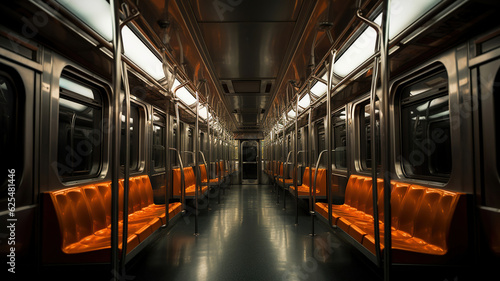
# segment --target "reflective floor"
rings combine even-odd
[[[136,280],[310,280],[380,280],[363,258],[358,256],[350,246],[343,243],[320,222],[316,223],[316,235],[313,239],[309,234],[311,230],[311,219],[302,208],[299,213],[299,225],[295,226],[295,208],[291,197],[287,197],[287,210],[283,211],[283,204],[277,205],[275,193],[271,193],[271,187],[263,185],[242,185],[231,187],[222,198],[222,204],[217,205],[215,199],[211,200],[210,212],[202,203],[199,218],[199,236],[194,235],[195,222],[194,215],[182,218],[175,224],[167,235],[161,238],[142,253],[140,258],[127,270],[128,278]]]

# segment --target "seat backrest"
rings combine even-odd
[[[180,195],[181,193],[181,172],[180,168],[177,168],[172,170],[173,186],[173,195]]]
[[[316,191],[320,190],[319,191],[319,195],[326,195],[326,179],[327,173],[326,169],[318,169],[316,181]],[[313,178],[314,176],[314,168],[313,170]]]
[[[154,204],[154,198],[153,191],[150,179],[148,175],[143,175],[139,177],[142,181],[143,185],[143,190],[144,190],[146,195],[147,201],[146,201],[148,206],[152,204]]]
[[[414,231],[414,221],[427,188],[421,186],[415,185],[411,185],[403,199],[400,207],[399,216],[395,216],[395,214],[391,214],[393,221],[397,220],[397,224],[399,225],[398,229],[408,233],[408,234],[413,235]]]
[[[110,216],[109,221],[106,213],[106,207],[104,201],[104,199],[96,186],[93,185],[83,186],[82,188],[88,203],[90,207],[91,215],[93,222],[93,232],[106,228],[110,223]]]
[[[394,228],[398,229],[399,227],[399,219],[403,200],[410,186],[410,184],[396,182],[392,182],[391,185],[392,189],[391,194],[391,224]],[[382,211],[383,209],[384,208],[382,204]]]
[[[345,204],[350,206],[355,187],[354,186],[358,176],[354,175],[351,175],[346,186],[345,193],[345,198],[344,202]]]
[[[372,184],[372,178],[366,177],[362,183],[358,198],[358,204],[357,209],[362,212],[369,213],[368,211],[369,209],[372,214],[373,210],[373,205]]]
[[[184,169],[185,183],[185,187],[187,188],[196,184],[196,178],[192,167],[185,167]]]
[[[432,244],[441,247],[445,252],[448,248],[447,240],[449,240],[450,228],[456,209],[460,199],[465,194],[461,193],[448,191],[443,190],[438,204],[434,206],[435,217],[432,226],[432,234],[425,240]]]
[[[309,187],[310,183],[310,167],[305,167],[302,179],[302,186],[304,186]],[[312,177],[314,177],[314,169],[312,169]],[[311,182],[312,184],[312,181]]]
[[[105,210],[106,218],[106,225],[110,226],[111,222],[111,197],[112,199],[111,192],[111,182],[105,182],[96,184],[97,189],[101,195],[101,197],[103,200]],[[122,204],[123,200],[119,201],[120,208],[119,209],[119,219],[120,221],[123,217],[122,210]]]
[[[148,199],[147,188],[144,183],[142,177],[143,176],[138,176],[130,178],[130,180],[135,182],[140,198],[140,203],[141,209],[146,207],[150,205],[151,203],[148,202]]]
[[[433,229],[435,220],[439,206],[440,199],[442,198],[442,193],[440,190],[429,188],[424,194],[414,220],[414,229],[413,236],[421,239],[425,241],[432,241]]]
[[[203,165],[199,165],[200,175],[202,183],[203,182],[207,182],[208,180],[206,168],[204,164]]]
[[[50,194],[58,219],[61,232],[62,242],[62,247],[63,251],[69,245],[79,241],[85,237],[93,234],[93,222],[89,206],[86,201],[84,194],[81,188],[77,187],[51,192]]]
[[[355,180],[351,195],[350,203],[349,205],[354,208],[358,208],[359,204],[359,202],[360,192],[362,191],[362,187],[363,183],[364,182],[366,177],[360,176]]]

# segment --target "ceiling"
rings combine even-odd
[[[297,43],[292,40],[295,31],[303,29],[297,25],[299,17],[303,11],[304,4],[302,0],[293,0],[214,1],[190,0],[187,4],[179,6],[186,18],[190,19],[190,31],[195,34],[207,64],[214,74],[217,86],[222,94],[224,102],[233,120],[236,124],[236,131],[245,131],[260,130],[263,120],[269,108],[276,89],[277,82],[280,78],[280,72],[288,66],[291,57],[286,55],[295,49]]]
[[[327,53],[332,44],[320,27],[322,22],[331,22],[334,26],[331,30],[332,38],[337,38],[351,22],[355,13],[355,1],[332,0],[186,0],[152,0],[139,2],[139,8],[142,15],[160,38],[165,31],[159,27],[158,20],[165,20],[169,22],[167,46],[175,58],[177,64],[182,66],[184,75],[195,83],[200,79],[208,80],[209,90],[201,94],[215,113],[225,123],[225,127],[236,134],[241,135],[246,133],[253,136],[263,133],[268,125],[285,109],[287,85],[289,81],[297,81],[296,85],[303,84],[310,73],[311,48],[317,57],[317,64]],[[330,14],[336,14],[334,21],[330,20]]]

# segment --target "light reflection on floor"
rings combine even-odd
[[[134,276],[136,280],[260,280],[376,280],[373,271],[354,257],[350,247],[343,244],[321,223],[316,223],[317,235],[314,239],[309,236],[311,222],[307,212],[300,210],[299,225],[295,225],[294,203],[291,198],[287,197],[289,209],[282,211],[282,205],[277,205],[275,194],[271,192],[271,186],[243,185],[230,187],[219,206],[215,200],[211,201],[212,211],[201,210],[199,217],[199,236],[194,236],[194,216],[179,220],[166,236],[160,239],[142,255],[142,259],[134,264],[128,271],[130,276]]]

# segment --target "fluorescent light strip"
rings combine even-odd
[[[110,5],[107,1],[103,0],[89,0],[85,1],[69,0],[55,0],[63,6],[82,21],[108,41],[112,41],[112,21]]]
[[[353,43],[334,64],[334,73],[343,78],[373,55],[375,51],[376,39],[377,35],[375,30],[369,26]],[[421,0],[417,1],[399,0],[391,1],[390,14],[389,39],[392,39],[399,34],[419,18],[440,2],[440,0]],[[373,21],[379,25],[381,25],[382,17],[382,13]]]
[[[307,108],[310,104],[310,98],[309,94],[307,94],[299,100],[299,106],[303,108]]]
[[[163,71],[163,64],[139,38],[132,32],[128,26],[125,26],[122,30],[123,41],[124,49],[124,55],[130,59],[142,69],[154,78],[154,79],[159,80],[163,79],[165,75]]]
[[[67,9],[82,21],[108,41],[112,41],[112,21],[110,4],[104,0],[89,0],[85,1],[67,0],[55,0]],[[163,64],[144,43],[127,25],[122,30],[122,37],[124,49],[124,55],[131,60],[142,69],[156,80],[164,79]]]
[[[188,91],[186,87],[181,87],[183,88],[178,89],[176,93],[176,96],[185,103],[185,104],[190,105],[194,104],[196,102],[196,98]]]

